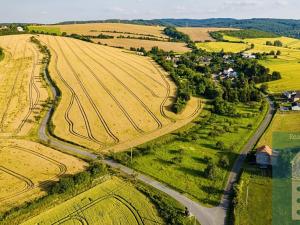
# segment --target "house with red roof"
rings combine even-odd
[[[265,145],[266,146],[264,146],[257,148],[256,157],[256,163],[262,168],[266,168],[269,166],[273,166],[277,165],[278,152],[274,151],[270,147]]]

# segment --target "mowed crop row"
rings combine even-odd
[[[70,225],[74,224],[105,225],[121,224],[140,225],[165,224],[159,216],[153,204],[142,194],[134,188],[134,186],[115,177],[112,178],[97,186],[39,215],[23,223],[23,225],[44,224],[61,224]]]
[[[20,36],[4,36],[0,37],[0,45],[5,51],[5,58],[0,64],[0,134],[6,136],[10,134],[25,135],[35,126],[38,126],[37,121],[42,110],[43,109],[42,104],[44,104],[48,97],[47,89],[45,88],[40,76],[41,68],[41,61],[42,57],[35,45],[30,42],[28,35],[24,35]]]
[[[145,142],[169,132],[191,121],[200,110],[200,104],[198,99],[192,99],[186,110],[181,115],[176,115],[171,112],[170,108],[176,94],[176,87],[169,75],[164,72],[150,59],[117,49],[93,44],[69,38],[46,36],[39,36],[41,41],[49,46],[52,56],[50,67],[51,75],[58,85],[62,92],[62,99],[53,116],[54,134],[61,138],[95,150],[123,150],[134,145]]]
[[[58,180],[59,177],[63,175],[72,174],[83,170],[86,164],[80,160],[33,142],[23,140],[7,139],[0,139],[0,213],[24,202],[32,200],[44,194],[45,187],[52,181]]]
[[[124,48],[129,50],[131,47],[135,48],[139,48],[144,47],[147,51],[151,51],[152,47],[157,47],[165,51],[173,51],[177,53],[182,53],[191,51],[191,49],[187,47],[185,43],[175,42],[160,41],[146,40],[135,39],[123,38],[115,38],[113,39],[93,39],[92,38],[93,42],[114,47],[119,47]]]
[[[76,173],[83,170],[86,164],[80,160],[33,142],[20,139],[23,138],[33,137],[36,132],[40,119],[44,113],[44,105],[48,97],[48,92],[40,74],[42,67],[42,60],[43,56],[32,42],[30,42],[30,35],[19,35],[17,36],[4,36],[0,37],[0,46],[5,50],[5,57],[0,64],[0,211],[1,213],[28,201],[32,200],[43,195],[46,186],[49,182],[57,180],[61,175]],[[19,139],[13,139],[16,135]]]

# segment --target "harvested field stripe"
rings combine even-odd
[[[145,131],[138,127],[138,126],[128,113],[124,107],[122,105],[116,98],[109,90],[105,85],[97,76],[89,66],[79,57],[69,45],[68,43],[64,41],[65,43],[76,57],[89,71],[96,80],[98,83],[113,100],[117,105],[119,108],[123,113],[130,123],[134,128],[134,129],[140,133],[145,133]],[[83,53],[89,56],[86,52]],[[78,46],[81,51],[82,49]]]
[[[7,115],[8,109],[12,100],[14,93],[17,81],[19,77],[21,70],[21,69],[23,65],[23,61],[21,61],[20,66],[18,68],[17,74],[16,74],[12,88],[9,95],[7,103],[5,107],[5,110],[2,116],[0,123],[0,130],[3,132],[4,121]],[[26,49],[27,49],[27,45],[25,44],[23,53],[23,57],[25,57]]]
[[[97,107],[90,95],[84,86],[77,73],[68,59],[65,54],[59,42],[55,36],[54,39],[56,42],[62,54],[70,69],[71,69],[74,76],[78,82],[81,88],[85,94],[87,98],[92,106],[98,117],[100,121],[104,127],[108,135],[112,138],[114,143],[119,143],[119,139],[115,136],[108,125]]]
[[[34,188],[34,185],[32,181],[26,177],[7,168],[3,166],[0,166],[0,170],[22,181],[26,184],[26,187],[22,190],[14,194],[1,198],[0,197],[0,201],[5,201],[20,195]]]
[[[154,97],[159,97],[155,92],[142,82],[133,75],[126,70],[125,70],[120,66],[112,61],[105,57],[105,60],[111,63],[116,67],[120,69],[122,71],[128,75],[137,82],[150,92]],[[89,56],[93,61],[98,62],[93,58],[83,49],[77,44],[75,43],[77,42],[72,42],[77,45],[76,46],[80,49],[88,56]],[[94,49],[91,49],[87,44],[87,49],[88,49],[96,54],[100,57],[101,57],[98,53],[92,50]],[[154,79],[152,78],[155,82],[160,84],[161,86],[161,84]]]
[[[112,54],[103,47],[103,52],[105,52],[105,54],[110,56],[116,59],[117,59],[125,64],[126,67],[130,69],[134,69],[142,74],[143,74],[150,79],[159,85],[165,88],[166,88],[163,84],[156,80],[152,77],[150,76],[142,70],[131,64],[124,60],[123,61],[124,57],[117,56],[117,54]],[[142,64],[136,60],[131,59],[131,61],[150,71],[150,75],[151,74],[155,73],[155,71],[151,69],[147,68],[148,67]],[[94,50],[90,48],[87,44],[87,48],[91,49],[91,50],[91,51],[95,52],[95,50]],[[100,52],[101,51],[97,52],[96,50],[97,54]]]
[[[35,59],[33,62],[33,66],[32,67],[30,83],[29,88],[29,96],[30,104],[28,113],[26,115],[21,122],[16,131],[16,133],[19,133],[32,113],[34,108],[36,107],[38,103],[40,98],[40,94],[39,90],[36,85],[34,79],[35,72],[36,70],[36,66],[38,65],[39,61],[39,53],[33,46],[32,52]],[[37,100],[33,101],[33,92],[32,94],[33,89],[34,89],[37,95],[36,99]]]
[[[48,44],[47,45],[52,51],[55,55],[55,61],[54,59],[55,65],[55,69],[57,73],[61,80],[70,91],[71,93],[71,98],[70,103],[67,110],[66,111],[64,116],[69,125],[69,132],[75,136],[91,141],[97,143],[101,145],[104,145],[104,143],[98,140],[94,137],[92,132],[91,129],[90,124],[84,109],[78,97],[75,92],[72,88],[63,77],[58,68],[58,55],[54,48],[52,48],[50,44],[49,39],[46,40],[48,40]],[[85,125],[88,135],[88,137],[86,137],[82,135],[76,133],[73,128],[74,125],[72,121],[69,117],[69,113],[72,106],[74,102],[74,98],[75,99],[77,104],[78,104],[80,112],[83,117]]]
[[[157,130],[158,129],[162,128],[162,124],[161,122],[156,116],[148,107],[131,89],[126,85],[116,76],[104,66],[96,60],[94,59],[92,60],[96,62],[96,63],[104,69],[113,77],[134,97],[135,97],[142,106],[156,122],[158,126]]]

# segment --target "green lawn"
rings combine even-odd
[[[132,164],[128,161],[133,168],[151,176],[173,187],[182,192],[186,193],[191,197],[206,205],[211,206],[218,205],[220,200],[230,167],[224,168],[219,165],[220,158],[224,156],[228,156],[231,166],[242,147],[251,136],[253,132],[258,126],[264,117],[265,113],[259,112],[259,105],[251,106],[246,106],[238,105],[238,111],[242,116],[239,118],[215,115],[215,114],[210,115],[210,111],[205,108],[198,121],[195,121],[194,126],[186,131],[180,131],[176,133],[168,135],[160,140],[141,147],[134,151]],[[217,165],[215,179],[208,179],[205,175],[205,170],[210,159]],[[120,153],[117,158],[125,164],[128,157],[129,153]],[[218,150],[215,145],[219,140],[225,144],[225,150]],[[216,137],[212,137],[216,130],[218,134]],[[252,128],[247,127],[252,123]]]
[[[242,176],[239,185],[239,190],[237,198],[237,204],[234,211],[235,225],[272,225],[272,179],[269,172],[263,171],[252,165],[253,166],[246,165]]]
[[[54,33],[58,35],[62,35],[61,34],[60,28],[56,27],[40,26],[28,26],[28,30],[31,31],[42,32],[51,34],[55,34]]]

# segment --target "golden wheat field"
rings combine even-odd
[[[4,211],[23,203],[32,200],[45,194],[44,188],[53,181],[57,180],[61,175],[73,174],[83,170],[87,164],[76,158],[59,152],[40,144],[25,140],[15,139],[0,139],[0,212]]]
[[[128,36],[135,35],[145,37],[152,37],[164,39],[168,39],[168,37],[163,34],[163,31],[164,27],[158,26],[153,26],[139,25],[119,23],[90,23],[86,24],[81,24],[59,25],[53,25],[53,27],[58,28],[59,28],[61,32],[65,32],[68,34],[77,33],[75,34],[90,35],[94,36],[103,33],[110,35],[114,34]]]
[[[52,120],[54,127],[54,134],[61,138],[97,151],[103,152],[124,150],[158,137],[182,126],[191,121],[201,110],[200,100],[193,98],[189,103],[185,111],[178,116],[169,110],[176,94],[176,87],[169,75],[159,68],[151,59],[118,49],[85,42],[69,38],[49,36],[40,36],[39,39],[48,46],[52,54],[52,59],[50,65],[50,73],[63,94]]]
[[[15,36],[0,36],[0,46],[5,50],[5,57],[0,63],[0,116],[1,120],[0,127],[0,212],[5,211],[20,204],[38,197],[44,194],[43,188],[50,182],[56,180],[62,175],[75,173],[84,169],[85,165],[82,161],[41,145],[24,139],[31,137],[31,133],[36,133],[41,117],[44,113],[44,105],[48,98],[48,92],[41,76],[41,71],[43,67],[41,63],[43,56],[32,42],[30,42],[30,35],[19,35]]]
[[[121,47],[129,50],[132,47],[137,48],[144,47],[147,51],[151,50],[152,47],[157,47],[165,51],[173,51],[178,53],[182,53],[191,51],[191,49],[187,48],[185,43],[173,42],[162,41],[144,40],[137,39],[121,38],[116,38],[112,39],[93,39],[93,42],[98,43],[99,43],[113,47]]]
[[[192,27],[177,27],[177,30],[186,34],[189,35],[192,40],[196,42],[210,41],[214,41],[214,39],[210,36],[209,32],[219,31],[226,30],[235,30],[237,29],[229,28],[218,28],[212,27],[208,28]]]
[[[43,82],[40,74],[41,70],[41,63],[42,57],[35,45],[29,41],[30,35],[22,35],[20,36],[0,36],[0,45],[5,51],[5,58],[0,63],[0,136],[21,135],[23,136],[28,134],[34,127],[38,126],[39,119],[48,96],[47,88]]]

